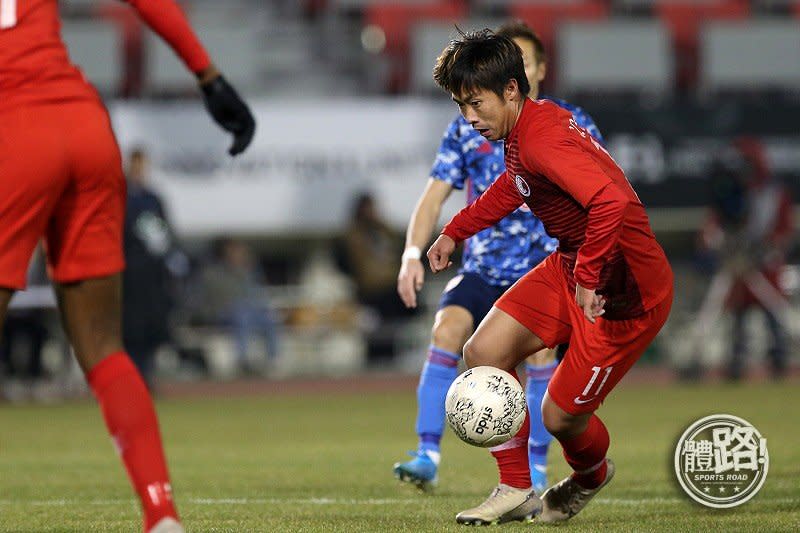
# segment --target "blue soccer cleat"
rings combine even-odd
[[[438,468],[436,462],[430,457],[428,453],[424,452],[409,452],[413,459],[403,463],[395,463],[393,470],[394,476],[401,481],[412,484],[421,491],[428,491],[433,489],[438,483]]]

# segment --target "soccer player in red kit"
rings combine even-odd
[[[57,0],[0,0],[0,327],[14,291],[24,288],[27,266],[37,241],[45,239],[48,264],[64,325],[78,361],[100,406],[106,423],[144,510],[144,530],[153,533],[179,533],[183,531],[175,508],[155,410],[148,390],[122,345],[120,311],[125,184],[120,155],[105,108],[96,92],[71,62],[61,38]],[[248,108],[214,66],[174,0],[128,0],[131,5],[155,32],[168,42],[190,70],[196,74],[209,112],[224,129],[233,133],[232,156],[244,150],[252,139],[255,123]]]
[[[507,450],[498,460],[500,484],[482,505],[459,514],[457,520],[463,523],[488,523],[529,519],[541,510],[540,521],[557,522],[573,517],[614,475],[614,465],[606,456],[610,435],[594,412],[653,340],[669,316],[673,295],[673,274],[664,253],[656,241],[643,206],[619,167],[599,143],[574,121],[570,113],[547,101],[527,99],[527,82],[519,52],[512,41],[485,30],[453,40],[438,59],[433,73],[437,83],[451,94],[466,119],[488,140],[504,139],[506,170],[476,202],[462,210],[448,223],[427,254],[434,273],[446,269],[457,244],[482,229],[491,226],[524,203],[542,221],[548,234],[560,240],[558,249],[502,295],[463,349],[468,367],[487,365],[513,372],[527,354],[568,342],[569,350],[552,377],[541,409],[545,426],[562,445],[564,457],[575,473],[545,491],[540,503],[530,488],[525,445]],[[527,423],[519,434],[527,435]]]

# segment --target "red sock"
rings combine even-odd
[[[156,415],[150,395],[139,373],[125,352],[117,352],[106,357],[88,372],[87,379],[101,408],[108,430],[124,463],[130,479],[143,507],[145,532],[165,516],[177,519],[177,513],[172,499],[171,488]]]
[[[489,449],[495,459],[500,473],[500,483],[521,489],[532,488],[527,443],[530,430],[530,417],[526,410],[526,416],[523,424],[518,433],[508,442]],[[509,372],[519,381],[516,371]]]
[[[596,488],[605,480],[607,471],[606,454],[610,441],[608,431],[602,422],[596,415],[592,415],[585,431],[581,434],[568,440],[560,441],[565,459],[575,472],[572,474],[572,478],[581,486],[588,489]]]

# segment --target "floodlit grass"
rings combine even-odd
[[[178,504],[188,531],[460,531],[453,518],[458,511],[481,502],[497,481],[493,463],[487,452],[460,443],[451,433],[445,437],[439,490],[433,495],[420,494],[393,480],[390,467],[413,447],[414,391],[403,394],[349,394],[165,400],[158,404]],[[662,386],[621,384],[599,412],[612,436],[610,455],[617,462],[617,477],[586,510],[561,528],[577,531],[623,530],[628,531],[797,531],[800,527],[800,401],[797,384]],[[141,527],[138,507],[94,404],[87,401],[56,406],[0,406],[0,531],[138,531]],[[686,498],[674,480],[671,462],[676,439],[691,422],[705,415],[724,411],[752,422],[768,440],[771,467],[764,487],[752,501],[732,510],[708,510]],[[568,473],[557,443],[551,449],[552,481]],[[546,528],[541,525],[509,524],[501,529]]]

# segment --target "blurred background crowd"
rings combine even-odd
[[[659,365],[683,378],[768,376],[780,379],[800,367],[800,254],[796,221],[800,182],[800,0],[788,0],[192,0],[181,2],[220,67],[251,104],[259,126],[255,142],[245,156],[231,161],[223,151],[222,132],[209,134],[192,77],[122,2],[73,0],[62,2],[64,36],[74,60],[105,97],[126,162],[128,182],[124,333],[127,346],[148,381],[334,375],[372,371],[415,372],[422,366],[436,302],[449,276],[428,276],[417,311],[406,310],[395,293],[405,226],[426,180],[441,134],[457,109],[430,79],[434,60],[456,29],[495,27],[513,17],[524,20],[541,35],[549,58],[543,94],[567,98],[589,111],[602,131],[610,153],[626,172],[646,206],[676,274],[676,300],[669,323],[640,365]],[[28,290],[14,297],[0,348],[0,374],[6,399],[51,398],[80,392],[81,382],[58,323],[41,256],[31,263]],[[463,206],[464,197],[452,195],[441,223]]]

